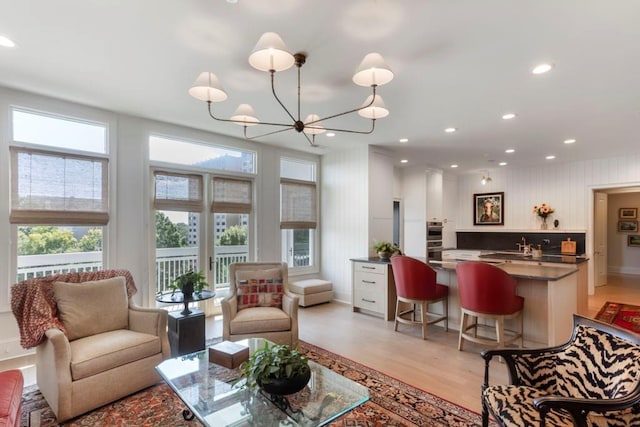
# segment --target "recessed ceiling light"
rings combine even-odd
[[[10,39],[4,36],[0,36],[0,46],[4,47],[8,47],[11,48],[15,47],[15,43]]]
[[[507,149],[506,148],[505,153],[514,153],[515,151],[515,149],[509,148],[511,149]]]
[[[532,73],[535,74],[542,74],[547,72],[551,70],[553,66],[552,64],[544,63],[540,64],[533,68]]]
[[[506,166],[507,164],[507,162],[500,162],[499,165],[502,166]]]
[[[402,138],[398,140],[400,141],[398,142],[404,143],[408,142],[408,138]]]
[[[557,157],[554,155],[549,155],[545,157],[545,159],[550,160],[554,159]]]
[[[507,113],[502,116],[502,119],[507,120],[508,120],[512,119],[516,117],[516,114],[514,113]]]
[[[457,128],[453,127],[449,127],[444,130],[447,133],[452,133],[457,131]]]
[[[336,134],[333,132],[329,132],[325,134],[327,135],[325,136],[330,137],[334,137]]]
[[[399,162],[404,163],[408,163],[408,160],[407,159],[403,159]]]
[[[576,139],[566,139],[565,141],[564,139],[564,144],[572,144],[576,142]]]
[[[453,164],[449,166],[452,168],[456,168],[459,166],[457,164]]]

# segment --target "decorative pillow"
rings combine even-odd
[[[236,271],[236,279],[238,306],[239,310],[258,306],[263,307],[273,307],[282,308],[283,282],[281,271],[279,268],[264,270],[240,270]]]
[[[54,282],[54,295],[60,319],[63,323],[67,332],[67,337],[72,340],[113,330],[128,328],[128,300],[124,277],[115,277],[109,279],[79,283]]]

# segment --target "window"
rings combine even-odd
[[[288,264],[289,268],[303,272],[317,269],[316,255],[317,249],[316,235],[317,217],[316,163],[308,161],[282,158],[280,165],[280,227],[282,231],[282,260]]]
[[[211,210],[214,217],[213,221],[216,225],[214,231],[214,246],[213,251],[215,255],[214,272],[216,290],[229,287],[228,268],[231,263],[238,262],[245,262],[249,260],[249,221],[252,208],[252,181],[248,179],[240,179],[215,176],[213,180],[213,199]]]
[[[255,174],[255,153],[248,151],[242,151],[238,149],[216,146],[202,143],[179,140],[158,136],[151,136],[149,139],[149,155],[151,161],[162,162],[186,166],[191,166],[213,170],[248,173]]]
[[[191,270],[200,270],[200,215],[204,208],[203,191],[203,181],[201,175],[176,173],[161,171],[154,171],[154,199],[156,234],[156,291],[161,292],[168,291],[175,277]]]
[[[150,160],[156,163],[155,179],[156,251],[156,291],[165,291],[176,276],[190,269],[204,270],[209,282],[216,290],[217,298],[223,297],[229,285],[228,266],[231,262],[242,262],[250,260],[250,227],[252,208],[253,174],[255,170],[255,153],[211,145],[203,142],[193,142],[152,135],[149,139]],[[233,172],[237,177],[219,176],[220,171]],[[160,170],[170,162],[172,171]]]
[[[12,109],[11,176],[11,202],[10,221],[15,227],[18,242],[13,248],[17,258],[17,281],[63,272],[99,270],[103,268],[104,241],[103,236],[109,217],[108,179],[109,165],[106,155],[107,145],[107,125],[19,109]]]

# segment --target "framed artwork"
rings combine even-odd
[[[622,219],[636,219],[637,217],[637,208],[620,208],[619,211],[619,218]]]
[[[496,193],[479,193],[473,195],[474,211],[474,225],[504,225],[504,192],[498,192]]]
[[[621,232],[637,232],[638,230],[638,221],[618,221],[618,231]]]
[[[628,235],[627,238],[627,242],[629,247],[640,247],[640,235]]]

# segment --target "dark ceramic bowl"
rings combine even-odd
[[[259,386],[267,393],[275,395],[287,395],[295,393],[303,389],[310,380],[311,373],[309,368],[307,366],[307,370],[303,373],[297,376],[291,378],[277,379],[273,379],[269,382],[264,384],[258,383]]]

